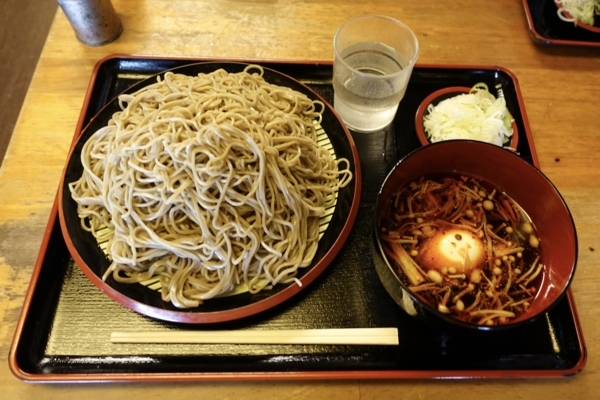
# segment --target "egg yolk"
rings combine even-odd
[[[482,266],[485,260],[485,253],[482,241],[475,235],[468,231],[453,228],[451,229],[440,229],[431,237],[425,240],[420,249],[417,258],[417,262],[426,269],[433,269],[440,270],[453,267],[457,273],[467,273],[473,269]]]

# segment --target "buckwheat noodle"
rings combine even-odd
[[[296,280],[298,268],[309,266],[318,246],[319,218],[327,208],[335,204],[337,191],[353,179],[348,160],[336,157],[317,143],[315,122],[319,123],[324,105],[296,91],[265,82],[261,66],[248,66],[242,73],[229,73],[221,69],[211,73],[189,76],[167,72],[162,79],[132,94],[120,95],[119,100],[122,111],[116,112],[106,126],[94,133],[83,146],[81,156],[83,171],[81,178],[69,185],[83,228],[93,234],[98,242],[107,242],[107,254],[112,263],[102,278],[112,275],[119,282],[134,283],[160,276],[162,298],[180,308],[196,307],[205,300],[227,292],[244,282],[251,293]]]

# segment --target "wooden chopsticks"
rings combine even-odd
[[[221,331],[172,331],[150,332],[112,332],[110,340],[114,343],[189,343],[212,344],[310,344],[333,345],[399,345],[398,328],[352,328],[350,329],[305,329],[283,330],[243,330]]]

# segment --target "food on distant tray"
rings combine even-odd
[[[414,294],[435,309],[454,318],[467,322],[484,325],[498,325],[507,323],[526,311],[536,295],[536,279],[540,277],[544,268],[539,252],[540,240],[532,222],[521,208],[509,197],[485,182],[463,175],[441,174],[423,177],[399,188],[389,199],[379,226],[383,249],[391,263],[396,266],[399,278]]]
[[[483,83],[473,86],[469,93],[463,93],[444,100],[436,105],[430,104],[423,119],[423,128],[430,142],[436,142],[453,139],[468,139],[486,142],[501,146],[508,142],[514,133],[512,125],[513,120],[507,109],[505,99],[501,97],[496,98],[488,91],[488,87]]]
[[[181,308],[196,307],[205,300],[230,291],[244,283],[252,294],[279,283],[295,282],[298,268],[310,266],[318,245],[320,216],[336,202],[337,191],[353,179],[348,160],[335,157],[332,152],[317,143],[317,128],[324,105],[296,91],[265,82],[261,66],[248,66],[242,73],[231,73],[221,70],[192,77],[168,72],[157,82],[134,93],[119,96],[122,111],[115,113],[109,123],[91,136],[83,146],[81,160],[84,170],[80,179],[69,184],[83,227],[94,235],[99,243],[107,242],[105,251],[112,262],[102,279],[112,276],[118,281],[132,283],[160,276],[162,298]]]
[[[554,0],[558,7],[558,14],[559,18],[567,22],[580,22],[589,25],[594,25],[594,19],[596,15],[600,15],[600,0]]]

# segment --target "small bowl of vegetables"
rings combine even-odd
[[[416,113],[415,124],[418,137],[422,145],[449,140],[459,139],[474,140],[489,143],[515,151],[518,143],[518,134],[516,122],[507,108],[505,99],[501,96],[497,97],[490,93],[485,83],[479,83],[471,87],[456,86],[443,88],[432,93],[423,100]]]
[[[595,18],[596,16],[600,16],[600,0],[555,0],[555,3],[558,9],[557,12],[559,18],[563,21],[573,23],[578,27],[596,33],[600,33],[600,18]]]

